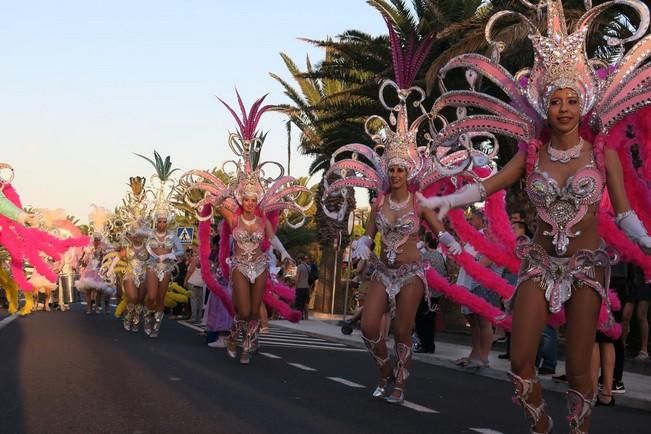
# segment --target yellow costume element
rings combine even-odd
[[[18,286],[11,276],[8,270],[3,269],[5,268],[0,267],[0,287],[4,288],[9,305],[8,310],[11,315],[15,314],[18,310],[18,294],[19,290]]]
[[[168,287],[165,297],[164,303],[165,307],[171,308],[175,307],[179,303],[188,303],[191,292],[176,283],[171,282]]]
[[[116,306],[114,314],[116,318],[120,318],[125,310],[128,303],[128,300],[126,295],[123,291],[122,297],[120,303]]]

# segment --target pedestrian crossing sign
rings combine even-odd
[[[192,227],[178,227],[177,230],[177,236],[181,243],[186,244],[191,244],[193,240],[194,228]]]

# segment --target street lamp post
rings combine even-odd
[[[350,282],[350,278],[352,265],[351,266],[352,254],[352,240],[350,246],[349,244],[347,258],[348,262],[347,269],[347,276],[345,292],[344,301],[344,305],[343,320],[345,321],[347,315],[348,305],[348,299]],[[354,210],[350,212],[348,220],[348,234],[352,235],[353,230],[355,221],[355,212]]]

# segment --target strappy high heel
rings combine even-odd
[[[530,379],[525,379],[511,372],[508,373],[512,381],[515,391],[513,398],[513,402],[523,407],[526,415],[530,422],[531,434],[551,434],[554,426],[553,420],[545,411],[546,404],[544,400],[541,400],[541,404],[537,406],[532,405],[529,401],[530,396],[533,391],[534,387],[539,381],[537,377]],[[548,421],[548,426],[546,430],[541,432],[533,430],[534,428],[540,421],[542,416],[546,416]]]
[[[362,334],[362,338],[369,352],[373,358],[381,373],[388,362],[389,364],[390,358],[388,355],[383,358],[376,354],[376,346],[384,339],[381,336],[374,340],[368,338]],[[387,376],[383,376],[372,393],[372,397],[375,399],[382,399],[386,398],[391,378],[391,373]]]
[[[395,384],[391,393],[389,396],[385,397],[385,402],[392,404],[400,404],[404,402],[405,398],[405,394],[404,387],[409,376],[409,372],[407,368],[407,365],[411,358],[412,354],[412,350],[411,346],[401,343],[396,343],[395,354],[396,360],[393,372],[393,375],[395,379]]]

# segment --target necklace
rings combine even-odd
[[[579,158],[584,144],[583,138],[581,137],[577,145],[569,149],[565,150],[560,150],[556,149],[551,146],[551,142],[548,143],[547,148],[547,152],[551,161],[554,162],[566,163],[573,159]]]
[[[389,208],[393,211],[399,211],[405,208],[410,201],[411,199],[411,194],[409,191],[407,198],[402,202],[397,203],[392,200],[390,194],[388,198],[389,206]]]
[[[256,223],[256,218],[254,214],[253,219],[249,220],[246,219],[243,214],[240,217],[242,221],[245,225],[250,226]]]

